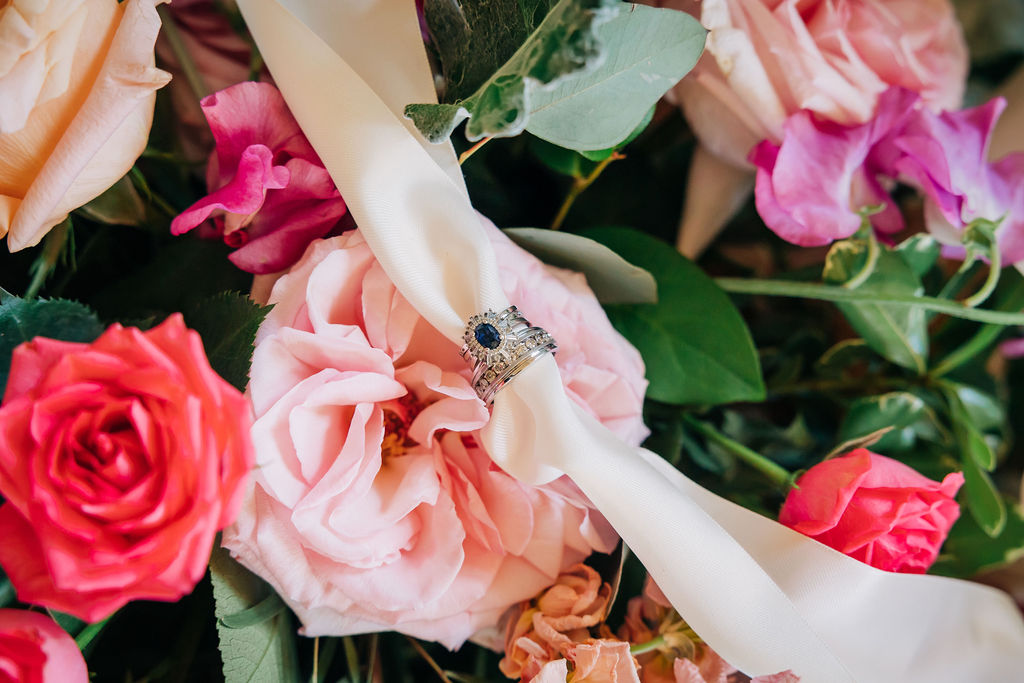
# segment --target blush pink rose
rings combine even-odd
[[[924,573],[933,563],[960,511],[954,497],[965,480],[960,472],[948,474],[941,483],[928,479],[902,463],[860,448],[840,457],[830,459],[813,466],[797,480],[798,487],[790,491],[780,513],[780,522],[845,554],[882,570],[909,573]]]
[[[695,69],[675,88],[675,95],[699,139],[710,151],[736,165],[745,166],[747,153],[759,140],[781,141],[786,118],[804,109],[823,119],[845,124],[863,123],[874,115],[878,97],[892,85],[920,94],[927,104],[938,109],[953,109],[960,105],[968,66],[966,45],[952,6],[948,0],[701,0],[665,0],[661,4],[691,12],[710,30],[705,52]]]
[[[75,641],[50,617],[36,612],[14,609],[0,609],[0,683],[86,683],[89,679],[86,664]]]
[[[55,225],[64,220],[70,211],[92,200],[122,177],[145,148],[154,110],[155,90],[167,83],[170,76],[154,67],[154,43],[161,24],[154,6],[161,0],[13,0],[0,3],[0,237],[7,233],[9,250],[15,251],[35,244]]]
[[[0,562],[22,601],[40,604],[92,622],[104,618],[129,601],[137,599],[176,600],[190,592],[204,574],[216,532],[235,518],[253,458],[249,432],[251,413],[245,397],[210,369],[198,334],[186,328],[179,314],[147,332],[113,325],[91,344],[63,342],[39,337],[15,348],[0,417],[0,494],[7,500],[0,508]]]
[[[229,245],[238,248],[228,257],[237,267],[255,274],[275,273],[295,264],[311,240],[328,235],[348,209],[330,176],[298,125],[277,88],[267,83],[243,82],[204,98],[201,103],[216,142],[216,148],[207,167],[208,195],[195,203],[172,221],[171,232],[177,235],[190,231],[213,217],[213,229],[206,235],[220,237]]]
[[[253,431],[257,452],[256,477],[236,524],[224,533],[224,544],[244,564],[268,581],[300,617],[307,635],[337,635],[392,629],[455,648],[484,627],[493,627],[506,609],[535,595],[594,550],[609,552],[618,540],[607,522],[565,477],[541,487],[525,486],[499,469],[482,449],[478,434],[490,415],[469,384],[470,368],[459,356],[459,346],[436,332],[395,289],[358,231],[312,244],[300,262],[275,284],[270,301],[275,306],[259,330],[251,371],[250,394],[257,418]],[[581,275],[544,266],[488,224],[504,290],[530,320],[551,332],[561,345],[556,357],[568,395],[627,442],[638,445],[647,432],[640,419],[645,382],[639,353],[614,331]]]

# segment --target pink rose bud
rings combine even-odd
[[[0,681],[14,683],[85,683],[89,680],[86,664],[74,640],[50,617],[36,612],[14,609],[0,609]]]
[[[928,479],[902,463],[860,448],[840,457],[827,460],[812,467],[797,480],[797,487],[791,490],[780,512],[780,522],[841,552],[883,570],[908,573],[924,573],[933,563],[960,511],[954,497],[965,480],[960,472],[947,474],[941,483]]]
[[[210,369],[198,334],[186,328],[179,314],[147,332],[114,324],[92,344],[70,343],[39,337],[14,349],[9,380],[0,413],[0,494],[7,500],[0,508],[0,562],[21,599],[68,613],[88,621],[99,621],[132,599],[176,600],[190,592],[204,574],[216,532],[235,518],[253,459],[249,430],[252,415],[244,397]]]

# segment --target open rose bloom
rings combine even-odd
[[[225,532],[224,543],[243,564],[270,582],[301,619],[307,636],[396,630],[456,647],[482,628],[494,626],[505,609],[551,585],[560,572],[595,551],[610,552],[618,541],[614,531],[567,478],[539,487],[525,486],[499,469],[482,448],[476,432],[488,422],[488,411],[469,383],[470,367],[459,355],[459,347],[435,331],[395,289],[358,231],[313,243],[291,272],[276,283],[270,301],[275,306],[258,332],[249,388],[257,419],[253,431],[257,452],[255,480],[236,525]],[[614,331],[581,275],[544,266],[488,225],[506,293],[533,323],[545,327],[559,342],[557,359],[568,394],[624,440],[636,445],[648,434],[639,414],[646,384],[638,352]]]
[[[0,3],[0,236],[7,234],[11,251],[34,245],[72,210],[95,198],[128,172],[147,144],[155,101],[155,90],[167,83],[170,75],[154,67],[153,45],[161,24],[153,0],[6,0]]]

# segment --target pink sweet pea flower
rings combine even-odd
[[[221,235],[227,244],[239,248],[228,257],[240,269],[257,274],[273,273],[287,268],[299,259],[310,242],[329,233],[347,211],[345,203],[316,153],[301,131],[277,89],[266,83],[245,82],[237,84],[203,99],[201,103],[216,142],[207,170],[208,195],[188,208],[172,222],[171,233],[182,234],[197,227],[213,215],[215,227],[213,235]]]
[[[784,239],[802,246],[820,246],[855,234],[861,223],[860,210],[883,204],[886,208],[872,217],[873,226],[885,232],[897,232],[903,228],[902,217],[878,178],[893,164],[890,140],[894,132],[901,130],[916,112],[919,98],[913,92],[893,87],[880,96],[877,115],[865,124],[844,125],[819,119],[809,111],[801,111],[788,118],[784,126],[785,134],[781,146],[765,139],[752,150],[750,160],[757,169],[755,200],[758,211],[768,227]]]

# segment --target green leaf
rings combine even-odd
[[[277,593],[273,592],[265,598],[251,607],[236,613],[228,615],[220,619],[219,623],[227,628],[236,629],[246,628],[260,624],[277,615],[286,609],[286,605]]]
[[[431,38],[431,45],[435,51],[442,67],[445,101],[454,102],[469,97],[509,60],[541,22],[550,8],[551,0],[491,0],[487,2],[461,2],[457,0],[425,0],[423,8],[424,16]]]
[[[146,219],[146,204],[140,196],[134,186],[129,175],[125,175],[106,191],[77,210],[85,216],[100,223],[116,225],[138,226],[144,224]]]
[[[646,115],[629,135],[619,143],[612,147],[601,150],[583,150],[579,152],[580,155],[593,162],[599,162],[603,161],[609,157],[619,149],[623,148],[637,138],[648,126],[652,120],[657,106],[652,106]]]
[[[702,52],[707,32],[692,15],[675,10],[635,5],[598,28],[597,34],[608,55],[603,63],[592,72],[563,80],[554,88],[537,90],[530,98],[530,116],[526,126],[532,134],[564,147],[580,150],[603,150],[617,146],[629,137],[649,115],[652,106],[672,87],[693,68]]]
[[[581,234],[609,247],[631,263],[649,271],[657,282],[659,298],[657,304],[611,305],[605,307],[613,324],[643,355],[649,382],[648,397],[659,401],[676,404],[713,404],[762,400],[766,394],[758,357],[746,325],[727,295],[694,264],[669,245],[639,231],[618,227],[589,229]]]
[[[984,570],[991,570],[1008,564],[1024,557],[1024,516],[1019,505],[1007,501],[1007,520],[1002,532],[993,538],[980,527],[972,515],[961,515],[952,528],[937,560],[930,573],[959,578],[968,578]]]
[[[944,390],[950,410],[950,415],[963,462],[969,461],[987,471],[992,471],[996,464],[996,455],[985,439],[979,427],[966,408],[960,396],[960,389],[954,385]]]
[[[206,353],[212,368],[236,388],[243,391],[248,381],[248,375],[256,332],[270,308],[257,304],[239,292],[224,292],[200,301],[184,313],[186,324],[199,333],[203,340]]]
[[[990,538],[994,538],[1000,535],[1006,525],[1007,519],[1006,505],[988,475],[979,465],[975,457],[962,457],[962,463],[965,482],[964,488],[968,507],[972,516]]]
[[[911,269],[919,278],[923,277],[935,264],[940,255],[941,247],[936,239],[930,235],[923,233],[917,233],[896,246],[896,250]]]
[[[929,435],[936,433],[938,420],[934,413],[921,398],[909,392],[897,391],[877,396],[858,399],[850,407],[839,431],[838,439],[842,441],[852,441],[889,427],[891,430],[882,436],[873,446],[880,452],[908,450],[912,448],[923,430]]]
[[[0,303],[0,387],[5,387],[9,373],[12,353],[15,347],[38,336],[73,342],[92,342],[105,330],[94,312],[82,304],[66,300],[25,300],[10,295]]]
[[[576,73],[596,68],[606,56],[594,30],[628,6],[618,0],[560,0],[516,51],[490,77],[467,96],[464,92],[477,79],[468,73],[460,76],[453,74],[449,80],[455,85],[443,104],[413,104],[406,107],[405,113],[430,142],[443,142],[463,118],[470,117],[465,136],[472,141],[488,136],[515,136],[525,129],[533,95],[542,89],[554,87],[560,80]],[[452,50],[439,49],[442,61],[454,59]],[[457,32],[459,17],[453,15],[446,23],[451,23]],[[469,65],[475,56],[471,53],[464,56],[461,63]],[[476,23],[468,29],[472,33],[480,30]],[[541,4],[534,2],[533,6],[538,10]],[[462,14],[461,4],[457,14]]]
[[[585,275],[588,283],[601,303],[656,303],[658,298],[657,283],[649,272],[630,263],[603,244],[579,235],[544,229],[526,228],[511,228],[504,231],[514,242],[550,265],[581,272]]]
[[[272,617],[242,628],[231,628],[223,622],[263,602],[273,591],[267,584],[232,559],[226,550],[217,546],[211,556],[210,571],[213,588],[219,645],[223,663],[223,671],[226,683],[275,682],[290,683],[299,681],[300,677],[295,650],[295,635],[289,610],[280,610]]]
[[[925,313],[921,308],[869,303],[839,303],[838,306],[852,326],[871,348],[895,364],[924,373],[928,351],[928,338]],[[920,279],[899,253],[882,246],[877,262],[869,277],[853,291],[864,294],[921,296],[924,292]],[[827,256],[824,278],[829,283],[843,283],[858,271],[867,255],[867,246],[863,240],[845,240],[834,245]]]
[[[530,151],[545,165],[558,173],[579,179],[586,177],[596,168],[597,164],[579,152],[561,147],[536,137],[530,137],[529,142]],[[615,150],[608,150],[610,155]]]

